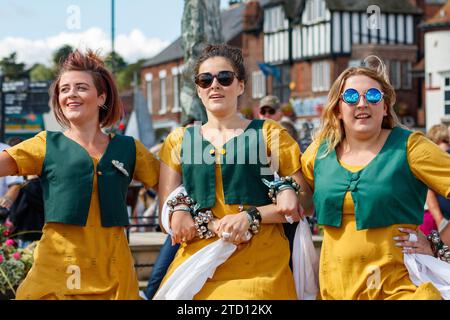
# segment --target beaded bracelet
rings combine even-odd
[[[294,190],[297,195],[299,194],[300,186],[291,176],[287,176],[285,177],[281,177],[280,179],[272,181],[271,182],[263,178],[262,180],[265,185],[269,187],[269,190],[268,195],[271,199],[273,203],[276,203],[276,197],[278,193],[282,191],[287,189],[291,189]]]
[[[435,257],[447,262],[450,262],[450,251],[448,246],[444,244],[439,235],[438,231],[434,230],[433,229],[427,237],[428,241],[430,242],[431,248]]]
[[[192,218],[194,214],[194,207],[196,203],[193,199],[182,193],[178,193],[174,198],[170,199],[166,202],[169,207],[169,221],[171,221],[172,216],[174,212],[178,211],[182,211],[188,213]]]
[[[215,234],[214,232],[208,229],[208,223],[214,219],[214,216],[210,210],[208,210],[204,212],[199,211],[194,214],[193,219],[194,217],[194,222],[197,232],[197,236],[201,239],[206,238],[204,239],[208,239],[216,235]]]

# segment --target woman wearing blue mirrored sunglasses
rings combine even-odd
[[[324,228],[319,274],[320,299],[441,299],[441,293],[430,283],[423,283],[417,286],[411,282],[404,260],[402,249],[396,246],[393,238],[404,235],[398,228],[416,229],[423,221],[423,210],[428,186],[446,197],[450,197],[450,157],[420,133],[410,131],[401,126],[393,110],[396,95],[389,81],[383,63],[375,56],[377,64],[373,67],[348,68],[338,77],[331,88],[321,121],[321,126],[314,141],[302,156],[302,169],[304,176],[314,188],[314,203],[318,221]]]

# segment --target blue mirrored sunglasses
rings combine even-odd
[[[350,88],[344,91],[341,96],[343,101],[348,104],[350,105],[354,105],[358,104],[361,95],[359,93],[356,89]],[[379,90],[380,89],[374,88],[370,88],[363,94],[367,102],[371,104],[378,104],[383,98],[384,93]]]

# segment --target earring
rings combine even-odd
[[[104,104],[99,107],[104,110],[108,110],[108,106],[107,106]]]

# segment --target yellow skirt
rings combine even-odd
[[[133,260],[123,227],[115,227],[105,228],[101,226],[98,205],[93,204],[90,210],[87,223],[85,227],[56,223],[48,223],[44,226],[43,235],[34,253],[34,264],[27,276],[17,290],[16,299],[44,299],[139,299],[139,288]]]
[[[200,300],[218,300],[225,299],[248,300],[263,300],[267,299],[274,300],[281,299],[286,300],[297,299],[292,273],[289,267],[289,245],[281,225],[266,225],[262,224],[260,233],[253,237],[250,242],[241,249],[233,253],[231,257],[216,269],[212,279],[208,279],[204,286],[193,299]],[[171,275],[175,269],[189,257],[202,248],[213,241],[217,240],[217,237],[206,240],[196,240],[188,244],[183,244],[178,251],[173,261],[164,280]]]

